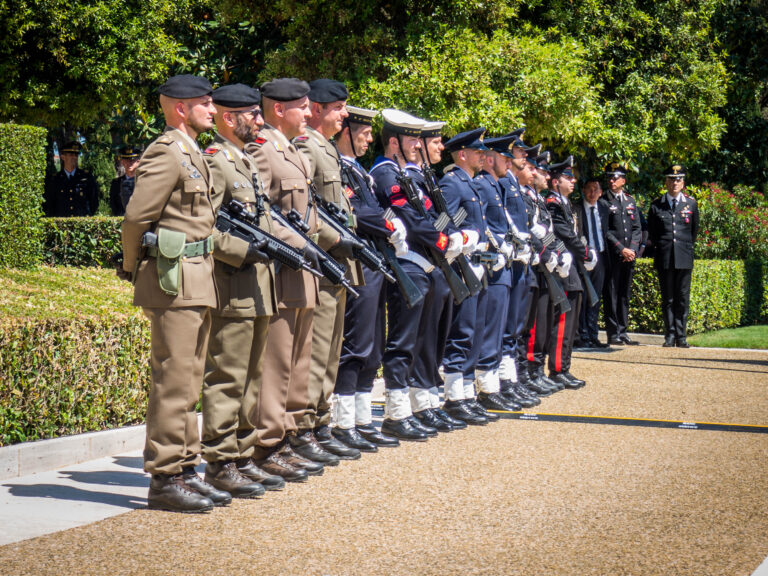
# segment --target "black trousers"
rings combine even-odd
[[[622,261],[620,256],[611,253],[608,259],[604,294],[605,302],[605,311],[606,331],[609,339],[614,338],[620,338],[627,335],[628,314],[635,263]]]
[[[553,313],[546,282],[540,275],[538,286],[531,290],[531,308],[526,330],[524,334],[524,342],[528,371],[532,374],[536,372],[539,367],[544,365],[549,344],[553,319]]]
[[[673,269],[657,269],[662,299],[662,309],[665,326],[665,334],[667,338],[682,339],[686,337],[687,323],[689,310],[692,269]]]
[[[572,309],[566,313],[555,314],[550,327],[548,368],[551,374],[565,372],[570,369],[572,349],[577,329],[582,296],[582,292],[571,291],[566,293]]]
[[[411,387],[426,389],[436,386],[442,386],[442,379],[438,371],[443,358],[446,342],[453,318],[453,297],[444,275],[439,268],[435,268],[430,274],[432,281],[432,288],[424,303],[423,320],[424,332],[419,335],[412,374]]]
[[[598,324],[599,314],[602,302],[601,297],[595,306],[589,306],[586,301],[582,304],[579,322],[579,334],[582,341],[598,341]],[[602,294],[605,280],[607,263],[607,252],[598,254],[598,260],[597,264],[593,270],[589,272],[590,279],[598,295]]]

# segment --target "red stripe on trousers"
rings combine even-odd
[[[557,373],[561,372],[562,368],[562,348],[565,329],[565,322],[566,314],[562,313],[559,318],[558,323],[558,330],[556,346],[555,369]]]
[[[529,337],[529,342],[527,354],[527,360],[531,362],[535,360],[533,352],[534,352],[536,327],[536,319],[534,319],[534,324],[530,332]]]

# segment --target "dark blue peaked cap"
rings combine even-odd
[[[512,149],[517,138],[516,136],[509,134],[504,136],[485,139],[484,144],[490,149],[498,153],[511,158],[513,158]]]
[[[485,129],[481,127],[473,130],[463,132],[456,135],[445,143],[445,150],[450,153],[469,148],[480,150],[486,150],[488,149],[483,142],[483,136]]]

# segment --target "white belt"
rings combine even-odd
[[[426,259],[420,255],[409,250],[405,255],[397,257],[399,258],[397,259],[409,261],[417,265],[424,270],[428,274],[434,270],[435,266],[430,262]]]

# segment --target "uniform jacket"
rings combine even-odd
[[[641,226],[638,206],[633,197],[624,192],[624,201],[620,200],[618,196],[607,190],[604,198],[608,205],[609,212],[606,233],[610,254],[618,256],[624,248],[629,248],[635,252],[639,250],[641,239]]]
[[[374,180],[356,160],[342,155],[341,159],[345,167],[345,172],[348,176],[349,182],[342,180],[345,185],[345,192],[357,218],[357,231],[364,236],[370,237],[389,238],[394,230],[393,224],[384,218],[384,211],[379,204],[374,189]]]
[[[340,159],[339,154],[335,146],[319,132],[308,126],[306,135],[296,137],[293,142],[301,152],[306,155],[310,163],[312,179],[317,192],[323,200],[334,203],[348,214],[352,213],[353,209],[342,185],[340,169]],[[364,284],[362,269],[356,260],[347,258],[337,258],[338,261],[346,267],[346,276],[352,285],[359,285]],[[332,284],[323,277],[320,281],[320,285],[330,286]]]
[[[482,203],[485,207],[486,236],[493,238],[497,244],[495,247],[492,241],[489,247],[489,251],[498,251],[497,245],[500,247],[509,228],[503,200],[503,191],[497,180],[490,174],[483,170],[475,178],[476,187]],[[500,284],[511,286],[511,273],[509,268],[505,267],[495,272],[489,270],[488,284]]]
[[[122,240],[125,271],[133,272],[140,259],[135,279],[134,305],[151,308],[188,307],[199,306],[216,307],[217,298],[213,276],[213,256],[209,255],[182,258],[182,278],[177,296],[166,295],[159,286],[155,257],[142,257],[141,240],[144,232],[164,228],[185,233],[187,243],[204,240],[212,234],[215,216],[211,200],[210,172],[201,152],[181,131],[167,126],[163,134],[151,144],[143,155],[136,172],[134,193],[126,211],[122,226]]]
[[[307,210],[312,204],[309,189],[311,178],[311,167],[309,161],[279,130],[265,125],[256,141],[246,145],[245,151],[253,156],[257,165],[257,169],[270,203],[286,215],[291,209],[296,209],[303,218],[309,217],[306,221],[309,227],[308,235],[318,234],[318,244],[325,250],[337,241],[338,236],[320,223],[314,208]],[[313,275],[305,271],[294,271],[282,266],[277,274],[276,283],[278,303],[280,308],[314,308],[318,297],[318,283]],[[303,248],[305,243],[303,240],[294,247]]]
[[[574,204],[575,217],[577,222],[577,232],[579,236],[587,239],[587,245],[589,245],[589,229],[587,221],[591,216],[584,201],[582,201]],[[609,216],[609,204],[599,197],[596,207],[596,218],[599,218],[602,235],[603,246],[605,250],[609,250],[608,240],[606,236]]]
[[[577,233],[577,228],[570,202],[555,191],[550,190],[546,198],[547,207],[551,216],[551,220],[555,236],[564,243],[574,259],[567,278],[562,279],[563,287],[566,291],[577,291],[584,290],[577,271],[577,262],[588,259],[588,248]]]
[[[99,203],[99,192],[97,183],[90,173],[77,167],[72,177],[68,178],[63,169],[52,176],[46,188],[45,197],[45,212],[48,216],[59,217],[90,216],[96,213]]]
[[[260,263],[243,266],[249,245],[248,241],[228,234],[224,234],[215,229],[214,236],[215,279],[219,296],[218,312],[221,316],[244,317],[269,316],[277,312],[274,265]],[[233,143],[217,134],[213,143],[205,150],[204,155],[210,167],[213,187],[212,201],[215,211],[234,198],[249,207],[255,204],[257,195],[262,195],[263,190],[254,188],[254,183],[259,186],[258,174],[252,157],[245,156]],[[277,231],[269,212],[269,204],[264,201],[265,214],[260,218],[259,226],[268,233],[280,237],[281,232]],[[287,236],[295,236],[286,230]],[[293,241],[298,244],[298,237]]]
[[[467,217],[459,228],[466,229],[473,229],[478,232],[481,242],[487,241],[484,211],[484,203],[477,193],[476,186],[471,176],[461,168],[455,167],[447,172],[439,181],[439,185],[443,193],[448,212],[452,216],[462,207],[467,211]]]
[[[652,202],[648,217],[648,224],[649,240],[654,244],[654,264],[659,269],[693,269],[694,247],[699,225],[699,214],[696,200],[681,193],[678,197],[674,215],[666,194]]]
[[[121,193],[123,183],[126,181],[126,176],[122,175],[112,180],[110,186],[109,200],[111,212],[113,216],[122,216],[125,212],[124,204],[122,200]]]

